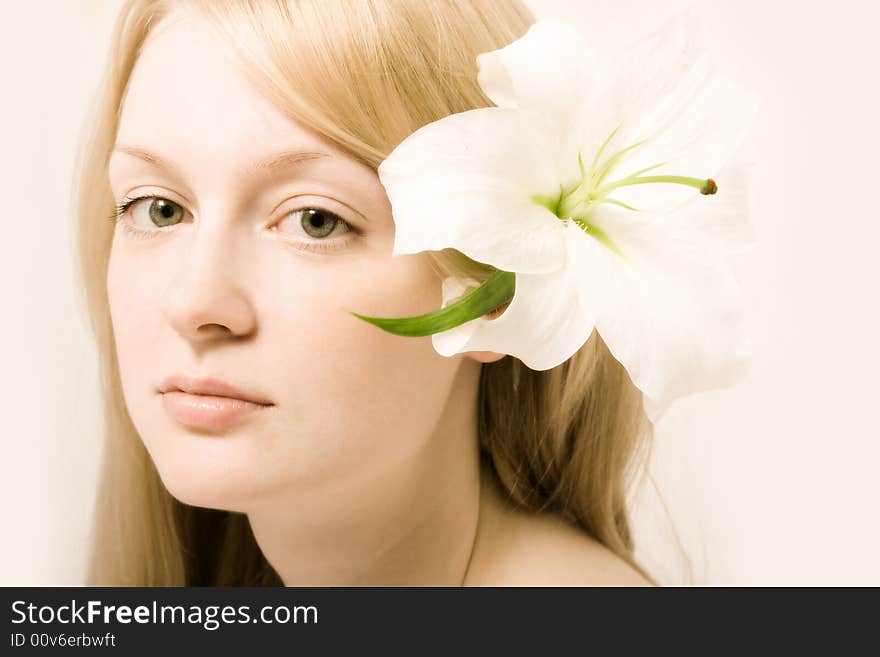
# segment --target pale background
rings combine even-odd
[[[880,57],[875,30],[880,14],[873,2],[796,3],[792,2],[530,0],[537,15],[583,23],[611,17],[616,27],[636,37],[686,5],[699,7],[721,65],[764,97],[764,107],[752,134],[757,160],[752,208],[760,246],[736,265],[748,297],[755,358],[749,377],[736,387],[681,400],[658,426],[653,472],[683,545],[692,558],[693,583],[706,584],[880,584],[880,528],[878,524],[880,441],[877,419],[880,313],[877,301],[880,217],[873,195],[878,190],[878,86],[874,64]],[[81,584],[101,436],[95,359],[72,270],[70,185],[74,144],[101,68],[118,0],[0,1],[0,147],[0,189],[3,198],[2,275],[5,303],[0,338],[3,348],[3,425],[0,491],[3,519],[0,546],[0,585]],[[682,581],[683,565],[671,548],[669,524],[657,517],[659,501],[647,488],[636,513],[641,558],[664,582]]]

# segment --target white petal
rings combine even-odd
[[[494,108],[482,108],[448,116],[421,128],[410,135],[379,165],[378,174],[390,200],[395,227],[394,255],[449,248],[457,249],[475,260],[504,270],[529,273],[547,273],[558,269],[565,259],[560,220],[546,208],[531,200],[532,194],[559,196],[559,184],[555,152],[548,145],[548,131],[552,130],[540,115],[523,111]]]
[[[679,175],[700,178],[716,177],[723,166],[740,147],[752,125],[761,102],[756,95],[720,75],[716,75],[707,81],[686,106],[666,123],[655,126],[655,136],[634,151],[612,178],[619,178],[662,162],[668,163],[644,175]],[[612,197],[641,209],[654,210],[673,208],[689,199],[701,195],[698,189],[681,185],[661,183],[623,187],[615,191]]]
[[[592,50],[585,47],[577,32],[568,24],[553,20],[540,20],[533,24],[522,37],[501,49],[481,54],[476,58],[479,68],[478,81],[485,94],[499,107],[530,109],[546,113],[557,126],[568,121],[586,84],[585,72],[593,68],[588,60],[593,54]]]
[[[743,310],[738,287],[731,271],[694,243],[681,242],[664,232],[661,223],[652,224],[640,216],[621,210],[616,216],[606,212],[602,227],[626,256],[625,261],[586,234],[577,240],[579,254],[578,265],[582,303],[595,313],[597,329],[613,355],[625,367],[633,382],[646,396],[645,410],[655,422],[674,399],[696,392],[726,386],[738,380],[746,372],[751,349],[744,327]]]
[[[597,84],[578,113],[577,142],[585,157],[592,157],[615,128],[620,128],[603,153],[603,159],[642,140],[648,140],[631,151],[604,182],[610,182],[655,165],[668,163],[643,175],[677,175],[698,178],[714,177],[740,145],[752,122],[760,102],[752,92],[726,78],[714,69],[705,48],[699,18],[691,9],[675,17],[659,30],[620,54],[605,69],[613,72],[610,80]],[[661,183],[629,186],[615,190],[611,197],[643,210],[658,211],[670,209],[699,194],[696,188],[675,184]]]
[[[515,294],[508,307],[495,319],[478,318],[449,331],[433,334],[432,339],[436,351],[445,357],[468,351],[491,351],[515,356],[533,370],[547,370],[560,364],[573,355],[588,339],[594,328],[592,316],[586,312],[579,300],[578,280],[571,275],[572,271],[567,267],[553,274],[517,274]]]
[[[756,243],[754,230],[749,220],[750,210],[749,181],[752,174],[752,163],[739,159],[734,159],[726,164],[715,177],[719,192],[710,196],[698,195],[680,206],[668,212],[651,216],[645,215],[645,219],[662,224],[664,232],[682,244],[690,243],[692,252],[702,252],[710,256],[723,256],[740,254],[753,248]]]
[[[608,149],[612,153],[630,145],[650,132],[650,125],[646,125],[647,118],[654,117],[653,124],[678,110],[704,81],[707,74],[702,34],[699,19],[691,9],[672,18],[659,29],[636,42],[618,50],[600,53],[601,64],[582,98],[583,104],[578,113],[581,134],[580,143],[585,153],[593,154],[614,129],[620,125],[620,129]]]
[[[577,115],[582,109],[584,96],[594,84],[599,66],[599,52],[570,25],[557,20],[540,20],[531,26],[524,36],[503,48],[479,55],[477,61],[479,68],[478,81],[485,94],[500,107],[527,109],[541,113],[551,125],[554,133],[553,137],[548,135],[547,149],[556,151],[557,168],[559,173],[557,182],[567,187],[579,181],[578,155],[581,127]]]
[[[446,331],[432,335],[432,342],[437,352],[445,356],[451,356],[460,352],[477,329],[477,321],[470,321]],[[445,277],[442,284],[442,300],[441,309],[479,286],[479,282],[469,277],[464,278],[458,277]]]
[[[480,285],[479,281],[470,277],[457,277],[451,276],[444,278],[442,285],[442,301],[441,308],[444,308],[455,300],[463,296]]]

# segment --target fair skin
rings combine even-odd
[[[123,390],[130,416],[169,492],[186,504],[246,513],[261,549],[286,585],[642,584],[641,577],[603,547],[557,519],[514,510],[481,471],[477,445],[477,398],[481,364],[504,356],[480,351],[446,358],[436,354],[429,338],[401,338],[384,332],[347,313],[407,317],[440,307],[440,282],[424,254],[391,257],[394,229],[389,203],[376,173],[304,126],[282,115],[251,87],[204,28],[173,17],[154,28],[132,74],[109,167],[110,186],[117,204],[138,196],[158,196],[169,214],[161,215],[155,198],[136,202],[120,220],[145,234],[143,240],[116,226],[106,284]],[[163,406],[159,383],[171,373],[216,377],[270,402],[271,406],[229,429],[203,430],[180,424]],[[270,170],[249,168],[285,150],[322,154]],[[307,231],[302,208],[320,208],[334,229],[321,237]]]

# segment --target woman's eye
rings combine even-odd
[[[351,230],[351,226],[341,218],[332,212],[318,208],[301,208],[288,213],[282,221],[276,225],[280,226],[289,221],[300,226],[307,236],[314,239],[324,238],[336,232],[347,232]],[[340,231],[335,230],[341,226],[344,230]]]
[[[138,202],[133,204],[133,209],[132,213],[135,225],[138,225],[139,214],[142,215],[144,219],[150,222],[151,226],[139,225],[139,227],[148,229],[156,227],[160,228],[177,224],[184,218],[185,212],[181,206],[169,200],[159,197],[147,197]]]
[[[133,237],[140,239],[155,237],[166,231],[156,229],[172,226],[182,221],[186,212],[180,205],[162,197],[156,196],[139,196],[134,198],[128,198],[120,205],[116,207],[110,219],[126,233]]]

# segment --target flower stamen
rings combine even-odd
[[[703,196],[717,193],[717,185],[712,178],[705,179],[673,175],[663,175],[645,176],[644,174],[668,163],[664,162],[647,167],[616,181],[605,183],[612,172],[629,153],[649,140],[641,140],[618,151],[603,161],[602,157],[611,141],[620,129],[620,123],[600,146],[588,170],[584,165],[582,152],[578,151],[578,162],[581,178],[580,182],[567,190],[561,189],[558,199],[535,194],[532,200],[546,207],[562,220],[572,217],[585,218],[593,206],[603,203],[610,203],[634,211],[639,211],[630,205],[609,197],[610,193],[623,187],[634,185],[657,183],[679,184],[697,188]]]

